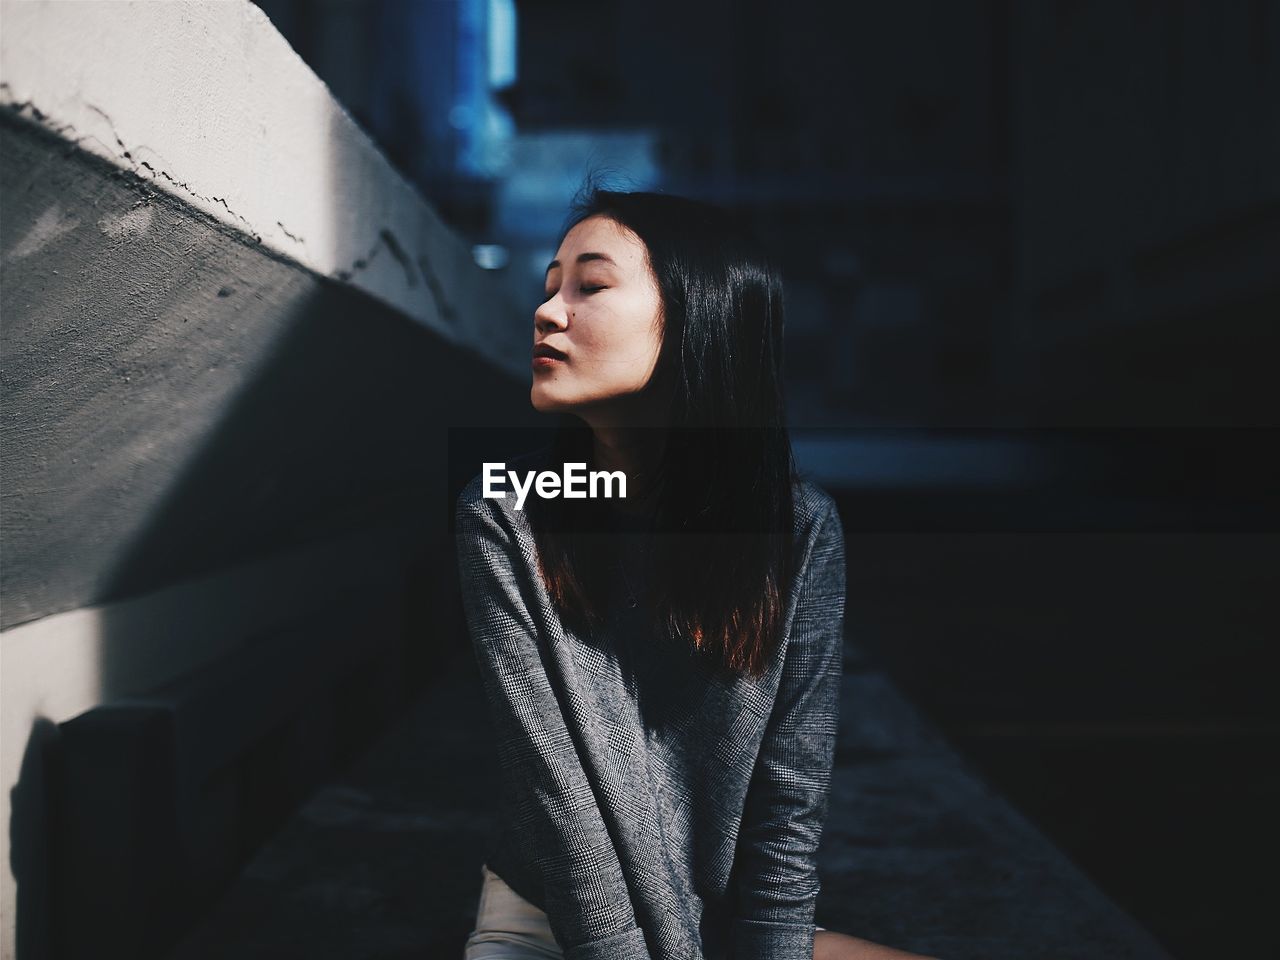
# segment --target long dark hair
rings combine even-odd
[[[657,368],[646,389],[672,389],[669,423],[660,426],[666,439],[656,478],[652,563],[653,609],[661,621],[715,666],[759,676],[766,671],[779,640],[793,565],[793,483],[796,477],[782,393],[783,291],[780,271],[743,223],[728,211],[699,201],[656,192],[618,192],[587,184],[576,198],[560,237],[589,216],[607,216],[643,241],[660,293],[661,346]],[[543,580],[561,615],[589,631],[603,622],[603,555],[610,550],[599,499],[530,498],[539,501],[530,512]],[[584,422],[570,417],[557,430],[550,446],[551,466],[591,461],[592,432]]]

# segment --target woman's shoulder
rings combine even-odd
[[[813,480],[798,474],[793,481],[793,499],[797,533],[802,537],[816,525],[826,522],[833,516],[838,521],[839,515],[835,500],[827,491]]]
[[[836,502],[830,493],[812,481],[805,480],[798,483],[795,498],[797,541],[800,558],[794,576],[798,579],[814,584],[819,593],[834,592],[843,593],[845,545],[844,528]]]
[[[455,510],[459,513],[465,510],[490,510],[505,514],[513,521],[518,522],[523,520],[522,512],[516,508],[517,501],[509,478],[512,471],[523,479],[531,471],[535,473],[543,469],[549,461],[549,447],[544,446],[500,462],[488,463],[462,487],[455,504]]]
[[[455,501],[452,529],[460,554],[482,558],[484,563],[508,577],[514,567],[536,568],[536,550],[526,513],[516,505],[516,499],[509,484],[488,483],[483,469],[464,484]],[[528,470],[534,461],[525,455],[507,462],[505,469]]]

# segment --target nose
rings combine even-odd
[[[558,293],[535,309],[534,321],[537,330],[544,333],[563,328],[567,322],[567,312],[563,301]]]

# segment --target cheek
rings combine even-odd
[[[583,363],[574,371],[575,377],[613,387],[630,389],[642,382],[658,355],[660,347],[660,333],[654,318],[655,307],[646,300],[640,299],[608,309],[579,309],[571,319],[576,321],[573,340],[576,353]]]
[[[610,335],[610,346],[617,348],[631,358],[637,360],[644,359],[656,350],[659,339],[659,332],[655,318],[655,308],[647,299],[639,298],[627,304],[624,310],[612,318],[608,328]]]
[[[630,349],[633,343],[633,331],[628,323],[613,311],[581,311],[579,315],[573,341],[579,353],[590,356],[594,360],[605,360],[612,354]]]

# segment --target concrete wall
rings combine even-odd
[[[494,303],[492,276],[474,268],[467,247],[455,239],[251,2],[70,4],[10,1],[3,4],[3,74],[0,79],[0,103],[36,115],[83,150],[102,156],[260,244],[319,274],[340,279],[397,308],[453,342],[482,346],[484,355],[524,373],[528,337],[505,337],[490,325],[491,309],[458,309],[459,303]],[[66,220],[51,213],[18,249],[25,255]]]
[[[419,612],[401,637],[350,635],[349,643],[391,650],[387,662],[430,666],[437,637],[426,632],[444,595],[428,586],[447,553],[446,437],[462,412],[484,423],[527,416],[528,311],[517,307],[379,152],[253,5],[233,0],[215,3],[3,3],[0,39],[0,282],[6,403],[3,423],[4,563],[0,576],[3,731],[0,754],[3,874],[3,958],[46,955],[59,919],[51,910],[45,763],[61,724],[92,709],[150,691],[256,644],[276,643],[283,627],[334,611],[376,624],[398,623],[407,603]]]

